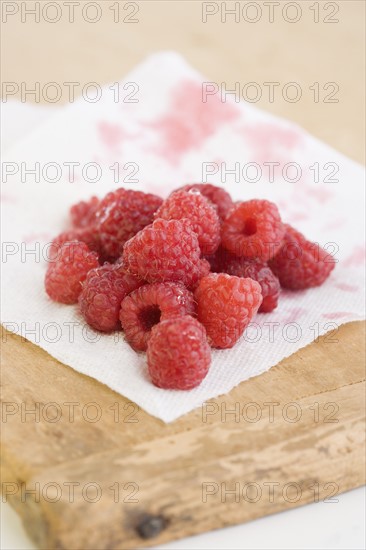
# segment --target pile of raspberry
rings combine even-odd
[[[187,185],[176,190],[165,200],[155,195],[121,188],[109,193],[101,200],[93,196],[89,201],[76,204],[70,210],[71,228],[53,239],[49,251],[49,264],[45,279],[46,292],[52,300],[66,304],[78,304],[81,315],[93,329],[105,332],[123,330],[126,339],[136,352],[147,352],[147,365],[152,382],[159,388],[188,390],[198,386],[208,373],[211,360],[211,348],[226,349],[234,346],[256,314],[270,312],[277,307],[281,289],[301,290],[320,285],[326,280],[335,265],[333,257],[315,243],[309,241],[295,229],[282,221],[277,206],[272,202],[257,199],[234,203],[229,194],[222,188],[207,183]]]

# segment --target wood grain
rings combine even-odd
[[[5,333],[3,348],[3,432],[2,479],[7,499],[21,514],[26,529],[39,548],[76,549],[119,549],[141,547],[244,521],[327,497],[364,484],[365,374],[364,370],[365,324],[358,322],[342,326],[337,334],[338,342],[330,342],[327,336],[301,350],[264,374],[239,385],[229,394],[213,400],[171,424],[166,425],[142,411],[133,411],[127,400],[94,381],[62,365],[42,350],[17,336]],[[98,422],[87,421],[95,416],[89,404],[95,403],[102,413]],[[91,483],[102,494],[96,503],[87,502],[97,494],[92,485],[86,495],[82,492]],[[39,423],[33,414],[25,414],[25,406],[30,410],[40,410]],[[64,403],[74,403],[74,420],[70,421],[69,407]],[[74,484],[74,502],[70,503],[70,483]],[[52,422],[56,409],[62,412],[58,421]],[[25,492],[36,489],[38,483],[38,498]],[[57,503],[48,501],[59,496]],[[273,498],[268,494],[272,486]]]

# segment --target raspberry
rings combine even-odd
[[[211,267],[209,261],[206,259],[201,259],[201,262],[199,267],[200,277],[201,278],[208,275],[210,273]]]
[[[236,255],[251,258],[255,257],[266,261],[275,255],[280,248],[285,231],[276,205],[266,200],[252,200],[244,202],[238,203],[230,212],[223,224],[222,229],[222,243],[223,247]]]
[[[170,281],[181,282],[189,287],[195,284],[200,277],[203,267],[200,258],[200,250],[196,234],[193,231],[188,220],[168,220],[157,219],[152,224],[141,231],[126,243],[123,252],[123,261],[127,270],[138,277],[149,282],[159,282]]]
[[[96,196],[92,196],[89,201],[82,201],[74,205],[70,209],[70,214],[72,223],[75,228],[82,228],[87,227],[95,223],[96,219],[96,212],[98,208],[100,201]]]
[[[79,304],[81,313],[88,324],[95,329],[105,332],[116,330],[120,328],[119,315],[122,300],[131,292],[143,284],[143,282],[135,277],[129,274],[119,265],[106,264],[101,267],[93,269],[89,272],[82,286],[82,291],[79,297]]]
[[[197,287],[202,277],[206,276],[210,273],[211,267],[209,262],[205,259],[201,259],[200,263],[199,264],[199,271],[198,278],[194,283],[194,284],[188,286],[189,290],[190,290],[194,291]]]
[[[212,255],[208,256],[206,256],[205,260],[209,263],[210,267],[210,271],[214,273],[219,273],[223,271],[222,268],[223,258],[230,254],[230,258],[234,256],[226,250],[222,248],[221,244],[216,252]]]
[[[271,260],[269,265],[280,281],[281,286],[291,290],[298,290],[321,285],[327,278],[336,265],[333,257],[317,244],[309,241],[299,232],[289,225],[285,225],[286,231],[283,246],[276,256]]]
[[[192,315],[195,313],[195,306],[193,294],[182,285],[178,283],[166,282],[164,283],[156,283],[143,286],[133,292],[123,300],[120,312],[120,320],[127,339],[131,346],[137,351],[145,351],[150,337],[152,327],[159,322],[178,315],[183,315],[187,314]]]
[[[195,294],[197,305],[197,318],[206,328],[209,343],[215,348],[231,348],[237,341],[257,311],[262,302],[261,288],[259,283],[249,278],[243,278],[220,273],[222,274],[212,274],[202,278]]]
[[[67,304],[72,304],[77,302],[80,293],[82,289],[81,283],[85,280],[88,272],[99,265],[97,252],[92,252],[84,242],[72,241],[63,244],[57,259],[49,265],[45,278],[45,288],[48,295],[55,301]]]
[[[221,258],[221,271],[230,275],[245,278],[250,278],[260,283],[263,300],[259,309],[259,312],[271,312],[277,307],[280,290],[280,284],[278,279],[267,264],[260,260],[242,258],[238,258],[228,253]]]
[[[75,229],[63,232],[53,239],[48,252],[48,258],[51,262],[58,258],[62,245],[67,242],[74,241],[84,242],[90,250],[94,251],[100,254],[100,242],[98,233],[94,227],[87,227],[83,228]]]
[[[203,184],[188,184],[176,190],[179,191],[189,191],[193,189],[198,191],[210,201],[217,207],[218,214],[221,219],[224,219],[233,205],[233,202],[228,192],[222,188],[208,183]]]
[[[205,377],[209,369],[211,358],[211,351],[207,341],[204,327],[195,319],[189,316],[180,316],[163,321],[152,328],[147,350],[147,357],[149,373],[153,382],[157,387],[178,390],[188,390],[198,386]]]
[[[125,242],[135,235],[139,231],[152,222],[154,213],[163,202],[161,198],[155,195],[121,188],[107,194],[100,204],[96,214],[98,228],[104,253],[108,256],[116,258],[121,254]]]
[[[197,235],[200,247],[203,254],[213,254],[218,247],[220,242],[220,221],[216,210],[204,196],[196,190],[187,192],[183,191],[178,191],[172,194],[162,205],[155,214],[155,218],[161,218],[167,220],[177,219],[178,220],[185,218],[189,220],[194,231]]]

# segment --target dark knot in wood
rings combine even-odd
[[[145,514],[142,518],[136,528],[136,530],[141,538],[146,539],[155,537],[161,533],[165,529],[168,524],[167,519],[162,516],[154,516],[149,514]]]

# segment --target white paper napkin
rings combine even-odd
[[[1,150],[3,152],[14,146],[17,142],[33,131],[39,125],[58,110],[59,107],[52,106],[38,105],[27,103],[12,99],[6,101],[1,104]]]
[[[312,137],[295,125],[260,111],[252,105],[221,100],[219,94],[209,95],[202,102],[202,77],[177,54],[168,52],[154,55],[135,69],[119,85],[103,88],[100,100],[92,104],[82,98],[52,115],[8,152],[3,160],[3,239],[2,252],[3,294],[2,322],[8,329],[24,336],[67,365],[100,381],[133,401],[154,416],[169,422],[199,406],[208,399],[228,392],[240,382],[262,373],[316,338],[343,323],[364,318],[364,215],[364,175],[362,167]],[[76,307],[53,303],[46,296],[43,285],[46,264],[42,256],[50,239],[67,227],[67,212],[70,204],[94,194],[101,196],[111,189],[123,186],[167,195],[175,187],[202,179],[225,187],[235,199],[266,198],[278,203],[283,218],[334,254],[339,262],[328,281],[321,287],[298,293],[282,292],[279,308],[269,314],[259,314],[239,343],[232,350],[214,351],[210,373],[199,387],[188,392],[160,390],[152,385],[147,374],[145,355],[135,353],[124,340],[123,333],[99,334],[86,327]],[[39,181],[25,170],[39,170]],[[120,166],[116,179],[116,163]]]

